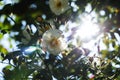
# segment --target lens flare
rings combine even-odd
[[[83,42],[87,42],[94,38],[95,37],[96,37],[100,30],[97,24],[93,24],[92,22],[88,21],[84,22],[83,23],[80,27],[81,28],[78,28],[77,32],[77,36],[81,37],[80,38]]]

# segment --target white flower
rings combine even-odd
[[[64,12],[69,8],[68,1],[69,0],[49,0],[49,4],[51,11],[57,15],[59,15]]]
[[[58,54],[67,47],[63,38],[62,32],[60,30],[54,29],[50,29],[44,33],[42,39],[42,44],[41,42],[42,48],[43,48],[50,52],[52,54],[57,55]]]

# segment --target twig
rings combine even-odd
[[[11,17],[8,15],[6,16],[9,18],[16,24],[15,20]]]
[[[10,65],[14,67],[15,67],[15,66],[9,63],[3,62],[4,61],[0,62],[1,63]]]

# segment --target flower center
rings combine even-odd
[[[60,42],[57,38],[53,38],[50,42],[50,46],[53,47],[59,46]]]
[[[61,1],[57,1],[56,3],[56,7],[59,8],[61,8],[62,4]]]

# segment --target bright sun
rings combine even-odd
[[[86,42],[87,40],[87,42],[94,38],[95,37],[96,37],[100,30],[98,25],[93,23],[90,21],[85,21],[87,22],[83,22],[83,23],[77,31],[77,34],[83,42]]]
[[[87,15],[82,18],[82,22],[78,29],[76,33],[77,36],[81,38],[80,39],[84,42],[88,42],[92,39],[93,39],[98,36],[98,34],[100,30],[100,29],[98,25],[99,24],[94,24],[96,23],[91,20],[93,18],[91,16]]]

